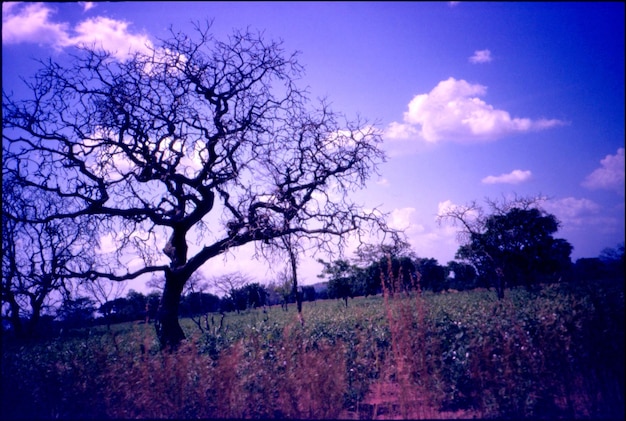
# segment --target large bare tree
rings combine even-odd
[[[20,180],[26,189],[57,195],[62,206],[41,210],[32,219],[42,222],[87,216],[96,223],[101,237],[115,243],[114,260],[102,258],[100,266],[80,275],[93,279],[100,277],[122,282],[155,272],[165,276],[165,285],[160,305],[157,328],[162,345],[175,345],[185,338],[178,321],[178,306],[185,283],[205,262],[231,249],[252,242],[277,240],[284,236],[324,249],[342,245],[350,235],[385,227],[379,212],[367,211],[350,200],[349,192],[362,187],[384,157],[379,147],[379,131],[358,118],[354,122],[331,110],[324,101],[313,105],[306,92],[294,83],[304,74],[295,54],[285,54],[281,42],[266,41],[262,35],[247,31],[235,33],[222,42],[210,34],[210,25],[196,25],[192,35],[174,32],[148,54],[137,53],[125,62],[117,62],[111,54],[94,48],[81,48],[67,67],[48,60],[28,83],[30,97],[18,99],[3,90],[3,150],[7,164],[3,171]],[[139,256],[141,265],[129,260],[128,256]]]

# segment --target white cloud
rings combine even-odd
[[[50,21],[50,17],[53,11],[41,3],[28,4],[20,8],[19,3],[3,3],[2,34],[2,44],[36,43],[42,45],[49,44],[58,49],[64,46],[68,43],[67,23],[54,23]]]
[[[616,155],[608,155],[600,161],[601,166],[588,175],[582,183],[583,186],[592,189],[602,189],[615,190],[620,194],[624,195],[625,179],[625,167],[624,148],[618,148]]]
[[[600,205],[588,199],[583,198],[579,199],[572,197],[566,197],[566,198],[555,200],[547,200],[542,207],[548,212],[556,216],[564,225],[573,226],[581,226],[589,223],[591,217],[599,213],[601,209]]]
[[[438,205],[438,210],[437,215],[439,216],[443,215],[448,212],[455,209],[457,206],[450,200],[445,200],[447,201],[439,202]]]
[[[457,80],[451,77],[442,81],[428,93],[416,95],[408,105],[408,111],[404,112],[403,123],[392,122],[385,132],[385,139],[404,139],[411,137],[433,143],[447,140],[461,142],[495,140],[514,133],[545,129],[565,124],[562,120],[550,119],[532,120],[528,118],[512,118],[507,111],[497,109],[478,98],[486,95],[487,88],[482,85],[469,83],[464,80]]]
[[[129,22],[119,21],[103,17],[97,17],[88,19],[78,23],[75,28],[77,36],[71,39],[71,44],[76,45],[85,45],[90,46],[94,45],[112,53],[118,60],[122,61],[130,57],[132,53],[137,51],[147,53],[152,45],[149,39],[146,35],[131,34],[128,30]]]
[[[486,177],[482,179],[482,183],[489,184],[496,184],[500,183],[511,184],[518,184],[522,182],[526,181],[530,179],[532,175],[531,171],[527,170],[522,170],[516,169],[509,173],[496,176],[491,175]]]
[[[388,222],[388,226],[393,229],[402,230],[406,230],[415,226],[411,222],[411,216],[415,213],[416,209],[411,207],[404,207],[406,208],[395,209],[391,212],[389,221]]]
[[[93,2],[79,2],[79,6],[80,4],[83,8],[83,12],[86,12],[90,10],[96,6],[97,5]]]
[[[484,50],[476,50],[473,55],[468,58],[469,62],[475,64],[479,64],[491,62],[494,59],[492,59],[490,50],[486,49]]]
[[[51,20],[54,10],[41,2],[22,6],[16,3],[10,3],[7,5],[3,4],[2,35],[4,44],[36,43],[40,45],[48,45],[58,50],[68,47],[84,45],[100,47],[110,52],[119,60],[126,60],[134,50],[146,52],[151,43],[147,35],[143,34],[136,34],[129,31],[129,23],[103,17],[90,18],[79,22],[71,31],[67,22],[56,23]],[[94,5],[88,2],[83,4],[84,11],[91,9]]]

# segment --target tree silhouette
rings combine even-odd
[[[36,333],[43,315],[50,315],[53,309],[63,301],[70,298],[74,289],[74,271],[91,269],[93,255],[92,251],[96,244],[91,227],[85,218],[77,218],[64,222],[53,220],[40,223],[25,221],[35,213],[39,207],[55,207],[54,197],[39,195],[30,195],[25,192],[24,185],[9,174],[3,174],[2,185],[2,278],[1,296],[3,308],[17,337],[28,337]]]
[[[349,192],[362,187],[384,157],[379,147],[380,132],[363,120],[350,121],[332,110],[324,101],[315,106],[294,82],[304,74],[295,54],[285,55],[281,42],[267,41],[251,31],[235,32],[223,42],[210,35],[210,25],[196,25],[194,36],[173,32],[148,54],[136,53],[125,62],[116,61],[112,54],[93,48],[80,48],[67,67],[48,60],[28,83],[30,98],[18,99],[3,90],[3,152],[7,163],[3,172],[21,181],[29,192],[43,192],[58,198],[59,206],[40,209],[29,219],[36,222],[65,221],[85,216],[96,226],[99,238],[108,238],[117,250],[101,258],[97,267],[75,275],[122,281],[153,273],[163,274],[165,283],[158,313],[157,333],[163,346],[177,344],[185,337],[178,321],[178,307],[185,282],[208,260],[247,243],[272,240],[287,236],[329,250],[345,243],[348,234],[386,228],[378,211],[366,211],[349,199]]]
[[[503,298],[505,285],[523,285],[530,287],[539,280],[541,275],[559,278],[559,273],[563,273],[571,265],[570,256],[573,247],[564,239],[554,239],[553,235],[558,231],[559,223],[555,216],[543,211],[539,206],[540,198],[517,198],[504,202],[487,201],[491,213],[487,214],[476,202],[466,206],[459,206],[448,210],[439,217],[440,221],[450,220],[461,225],[460,238],[462,244],[457,252],[457,258],[472,264],[482,279],[495,286],[499,298]]]

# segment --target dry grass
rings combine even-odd
[[[443,295],[419,294],[419,279],[415,279],[412,291],[390,282],[383,297],[354,300],[349,310],[335,302],[320,303],[307,309],[307,326],[302,326],[293,312],[288,317],[282,312],[233,316],[223,331],[193,336],[174,351],[160,351],[153,329],[148,325],[121,325],[98,335],[87,334],[11,348],[2,358],[2,401],[1,419],[104,419],[109,418],[210,419],[457,419],[480,418],[552,419],[575,418],[623,418],[624,362],[623,295],[598,291],[592,300],[589,293],[575,295],[554,286],[537,295],[511,292],[506,300],[491,300],[487,291]]]
[[[106,416],[114,418],[158,418],[181,419],[204,418],[226,418],[231,419],[252,418],[325,419],[337,418],[343,406],[343,394],[345,390],[345,356],[340,347],[322,343],[310,348],[299,326],[285,328],[282,339],[270,344],[274,354],[268,355],[266,344],[260,334],[255,333],[222,351],[216,362],[199,352],[193,340],[186,341],[176,351],[146,352],[139,356],[130,354],[118,355],[104,371],[105,383],[113,386],[102,391],[106,404]],[[151,345],[145,337],[138,348],[149,350]]]

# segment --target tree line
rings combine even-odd
[[[399,289],[439,292],[470,290],[476,288],[496,288],[488,274],[480,274],[471,264],[453,260],[444,266],[440,265],[435,258],[417,258],[405,242],[394,247],[369,246],[359,249],[354,259],[340,259],[330,262],[320,261],[324,268],[318,277],[326,279],[317,290],[313,285],[301,286],[297,291],[300,301],[311,302],[321,299],[340,299],[348,306],[349,298],[381,294],[383,290],[392,291]],[[292,281],[286,270],[265,285],[237,272],[214,278],[213,285],[223,292],[222,297],[206,291],[209,283],[196,276],[180,299],[180,316],[193,319],[200,329],[209,327],[209,316],[215,325],[215,315],[277,305],[287,312],[290,304],[296,304],[298,297],[294,294]],[[15,324],[3,323],[3,329],[22,337],[35,337],[44,333],[58,333],[60,328],[75,328],[101,324],[111,324],[136,321],[148,323],[156,321],[161,293],[158,289],[145,295],[132,289],[123,297],[118,297],[98,303],[95,295],[64,299],[58,308],[39,315],[33,321],[33,313],[24,316]],[[605,248],[598,257],[578,259],[575,263],[563,266],[561,272],[550,272],[550,276],[538,276],[534,282],[586,282],[597,280],[622,281],[624,276],[624,243],[614,248]],[[531,283],[514,275],[508,285],[531,287]],[[378,259],[365,266],[359,264],[365,259],[378,255]],[[148,286],[158,287],[162,282],[149,282]]]

